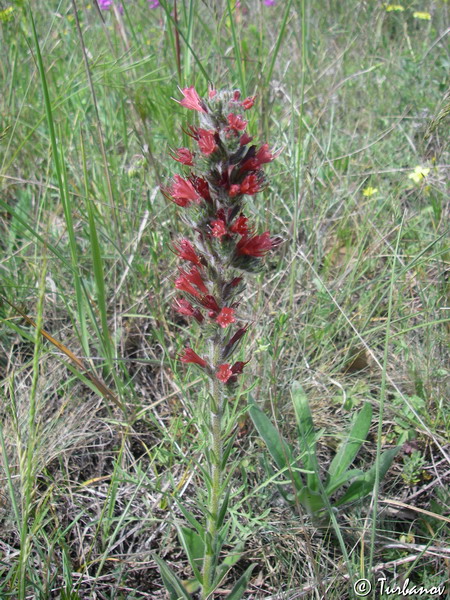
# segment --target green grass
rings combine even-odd
[[[261,465],[265,447],[244,415],[229,465],[234,466],[232,535],[245,541],[245,554],[222,587],[227,591],[250,564],[256,564],[246,598],[294,598],[301,589],[308,597],[353,598],[347,575],[363,576],[383,570],[389,577],[408,576],[417,584],[437,585],[444,580],[448,553],[450,412],[448,406],[449,289],[448,114],[447,75],[450,62],[444,34],[449,22],[449,4],[442,0],[407,1],[404,12],[387,12],[381,2],[287,0],[269,8],[258,0],[204,2],[196,0],[177,1],[177,23],[168,0],[152,11],[145,1],[129,0],[119,22],[113,11],[96,11],[95,2],[77,2],[79,28],[72,3],[10,2],[13,17],[0,23],[1,64],[0,127],[0,308],[0,392],[0,598],[164,598],[154,553],[158,552],[182,578],[191,576],[174,528],[181,515],[173,498],[178,492],[195,509],[200,457],[204,436],[198,421],[198,376],[174,359],[189,334],[169,308],[175,262],[170,241],[186,229],[158,189],[176,170],[168,150],[190,143],[180,127],[194,117],[171,99],[180,97],[176,86],[194,85],[204,94],[210,79],[217,88],[239,88],[258,97],[248,125],[256,139],[284,150],[268,168],[270,189],[247,203],[259,225],[286,239],[247,291],[257,319],[248,341],[252,356],[246,386],[296,449],[296,424],[289,393],[291,382],[300,381],[311,400],[314,422],[323,430],[318,453],[326,469],[354,411],[369,400],[377,417],[359,461],[367,468],[387,446],[408,442],[379,488],[378,500],[343,508],[335,516],[339,534],[317,530],[306,515],[284,503]],[[408,177],[418,165],[431,169],[419,184]],[[413,11],[429,11],[431,20],[414,19]],[[229,410],[244,413],[244,395]],[[60,346],[37,334],[41,326]],[[362,194],[369,186],[378,190],[371,196]],[[18,311],[36,322],[36,329]]]

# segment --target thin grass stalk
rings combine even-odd
[[[182,84],[181,61],[181,57],[180,36],[179,34],[178,19],[177,2],[178,1],[174,0],[174,22],[175,44],[175,49],[177,70],[179,83]]]
[[[41,357],[42,339],[41,331],[43,323],[43,316],[45,293],[45,282],[47,270],[47,256],[45,253],[39,283],[39,289],[33,359],[32,366],[32,379],[30,391],[26,447],[24,454],[20,457],[21,469],[21,493],[22,515],[20,529],[20,548],[18,593],[20,600],[26,599],[27,575],[27,566],[32,547],[29,523],[32,515],[33,492],[35,479],[34,466],[34,459],[37,435],[37,388],[39,376],[39,362]]]
[[[393,306],[393,299],[395,276],[400,241],[402,236],[405,215],[404,213],[398,231],[392,264],[388,302],[386,329],[382,368],[382,376],[380,390],[379,417],[377,431],[377,440],[375,466],[375,481],[373,493],[372,523],[371,530],[370,548],[368,572],[372,572],[375,550],[377,514],[378,508],[378,500],[380,484],[380,463],[379,459],[381,454],[383,426],[384,407],[386,398],[387,376],[387,367],[389,355],[389,350],[392,314]]]
[[[192,45],[194,26],[194,6],[195,0],[190,0],[189,3],[187,19],[187,35],[186,35],[188,46]],[[193,55],[189,52],[185,52],[184,57],[183,71],[184,77],[184,82],[190,81],[191,77],[192,63],[191,56]]]
[[[293,239],[298,240],[298,230],[302,178],[302,160],[305,150],[302,137],[304,129],[303,125],[304,115],[304,104],[306,75],[307,31],[305,0],[301,0],[301,74],[300,107],[298,114],[298,141],[295,145],[295,166],[294,189],[293,226]],[[290,283],[290,303],[293,311],[294,309],[294,292],[297,279],[297,263],[294,259],[292,263]],[[284,14],[283,28],[285,27],[290,7],[290,1]],[[274,64],[274,59],[268,72],[271,74]],[[278,46],[274,54],[276,55],[278,51]],[[269,82],[269,74],[267,80]]]
[[[86,75],[92,98],[99,143],[102,156],[105,175],[109,199],[113,217],[117,232],[119,232],[119,225],[116,204],[113,192],[104,142],[102,128],[95,89],[93,83],[88,59],[85,48],[84,39],[79,20],[76,0],[71,0],[73,9],[77,31],[79,36],[82,54],[85,67]]]
[[[167,17],[172,23],[185,43],[194,58],[206,81],[211,81],[211,78],[206,70],[197,54],[194,50],[188,39],[178,25],[171,13],[171,6],[164,0],[160,0],[160,4],[163,8],[165,12]]]
[[[232,35],[234,51],[235,55],[235,59],[237,66],[241,91],[246,95],[246,87],[245,64],[242,58],[240,45],[240,41],[238,38],[234,18],[233,11],[231,5],[231,1],[227,0],[227,7]]]

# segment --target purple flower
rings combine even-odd
[[[160,4],[159,0],[148,0],[150,10],[151,9],[157,8],[161,5]]]
[[[264,0],[264,4],[267,6],[274,6],[276,4],[276,0]]]
[[[109,10],[113,5],[113,0],[98,0],[99,8],[102,10]],[[120,14],[122,15],[124,11],[123,8],[122,4],[118,4],[117,7]]]

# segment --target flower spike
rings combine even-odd
[[[209,85],[207,97],[201,98],[193,86],[181,89],[182,99],[176,101],[182,106],[198,113],[198,122],[185,128],[185,133],[194,141],[195,153],[184,147],[171,151],[172,159],[193,170],[184,176],[176,175],[162,193],[182,209],[180,213],[191,234],[175,241],[172,245],[181,265],[174,281],[177,294],[171,308],[190,322],[196,321],[196,340],[199,333],[208,348],[208,355],[197,354],[188,344],[178,357],[181,363],[198,365],[210,380],[210,394],[202,394],[201,414],[204,419],[201,431],[209,430],[208,445],[203,461],[207,465],[200,470],[208,481],[208,505],[203,512],[203,520],[208,542],[204,547],[200,577],[202,586],[200,595],[211,594],[218,579],[216,550],[220,546],[219,537],[225,515],[218,516],[217,507],[224,506],[223,497],[226,477],[223,445],[233,428],[231,423],[222,426],[222,420],[233,412],[224,410],[225,399],[235,392],[249,359],[239,355],[250,324],[242,320],[243,293],[246,288],[245,272],[255,272],[261,268],[266,254],[280,243],[280,238],[270,236],[269,230],[258,234],[255,226],[248,218],[245,204],[249,196],[254,196],[267,186],[263,168],[278,156],[266,142],[259,146],[252,143],[253,139],[247,131],[248,121],[244,114],[254,106],[255,96],[241,97],[240,90],[220,91]]]

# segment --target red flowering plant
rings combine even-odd
[[[224,438],[232,428],[223,426],[224,401],[226,396],[234,391],[247,362],[233,359],[249,327],[240,310],[242,296],[245,286],[245,274],[258,271],[266,254],[280,243],[279,237],[272,237],[268,231],[258,234],[245,211],[245,197],[257,194],[268,185],[262,166],[278,156],[265,144],[258,147],[247,132],[246,111],[253,107],[255,97],[242,98],[239,91],[217,91],[211,88],[207,99],[200,98],[193,86],[181,90],[183,97],[178,104],[198,113],[200,126],[190,126],[186,132],[192,138],[194,149],[179,148],[172,151],[172,158],[183,165],[186,171],[183,175],[175,175],[171,183],[162,189],[163,195],[180,207],[181,216],[192,232],[192,236],[175,241],[173,247],[181,262],[175,282],[177,293],[173,309],[202,327],[209,350],[186,347],[180,356],[181,362],[196,364],[210,380],[208,411],[204,411],[209,440],[206,456],[207,467],[203,471],[208,497],[202,510],[205,521],[204,527],[184,506],[182,511],[192,527],[179,527],[179,536],[193,570],[201,599],[210,598],[240,554],[236,551],[229,557],[220,556],[227,536],[226,514],[229,497],[229,477],[225,477],[225,465],[233,444]],[[173,598],[191,598],[181,581],[160,558],[156,557],[165,584]],[[251,572],[249,568],[231,594],[236,599],[244,594]]]

